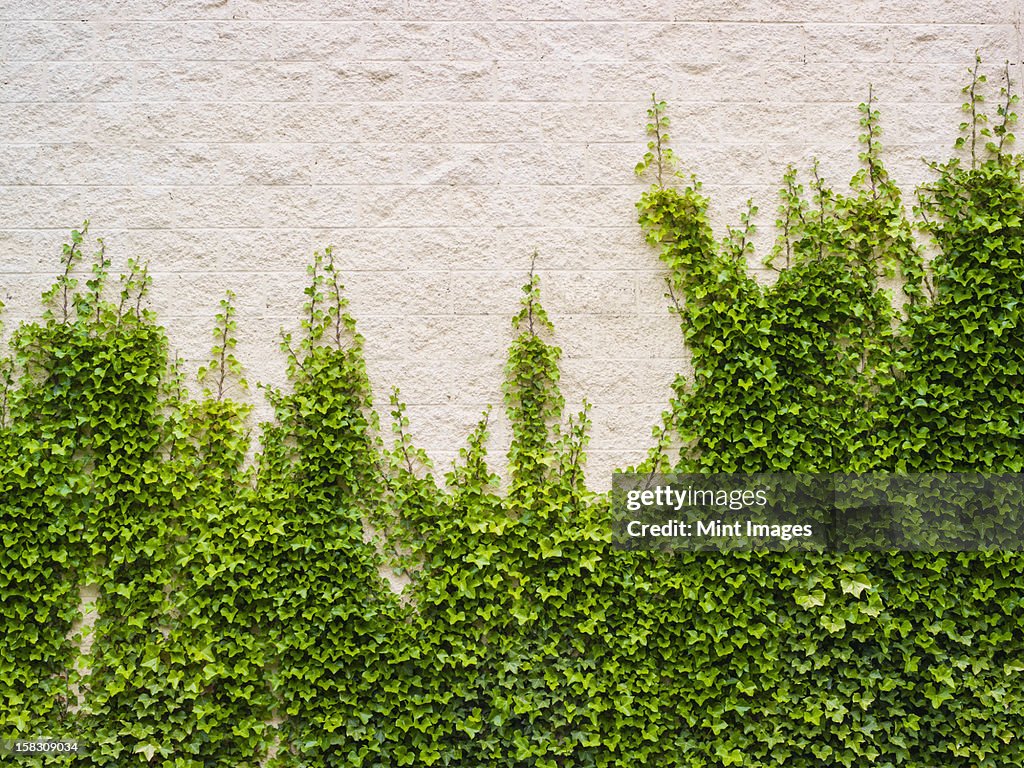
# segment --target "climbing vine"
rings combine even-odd
[[[363,358],[363,346],[330,248],[314,255],[299,327],[281,334],[289,384],[264,390],[275,411],[252,461],[250,394],[236,350],[234,297],[229,291],[215,317],[210,358],[197,370],[198,398],[146,303],[147,269],[134,261],[117,281],[101,240],[88,260],[87,225],[71,233],[39,321],[16,328],[0,369],[0,694],[0,737],[78,739],[80,752],[48,761],[101,766],[474,766],[559,768],[627,765],[1004,766],[1023,762],[1024,560],[1014,552],[794,554],[640,553],[612,547],[610,500],[584,484],[590,405],[569,416],[559,388],[560,349],[542,302],[536,254],[526,275],[505,371],[504,406],[511,427],[505,486],[488,462],[489,408],[451,468],[440,473],[415,444],[399,391],[392,392],[382,428]],[[880,115],[872,91],[860,109],[861,167],[844,192],[830,186],[816,167],[784,173],[776,223],[779,238],[763,262],[777,277],[765,286],[750,275],[756,205],[719,239],[710,227],[708,198],[672,147],[668,103],[651,98],[647,150],[635,170],[653,181],[638,203],[639,224],[665,264],[667,300],[694,360],[692,377],[679,376],[643,470],[702,472],[1021,472],[1024,460],[1024,197],[1020,157],[1012,153],[1016,98],[1006,75],[992,120],[986,114],[986,79],[977,63],[969,73],[957,158],[933,167],[910,212],[884,164]]]
[[[711,472],[1020,471],[1024,437],[1019,372],[1024,348],[1018,305],[1024,284],[1020,232],[1024,200],[1019,157],[1009,153],[1015,116],[1008,78],[1000,93],[999,124],[991,130],[982,109],[984,77],[971,69],[958,149],[970,148],[970,168],[959,158],[933,167],[936,179],[919,190],[915,220],[910,219],[882,161],[880,117],[870,98],[862,107],[862,165],[847,194],[836,193],[812,166],[809,198],[792,167],[785,175],[777,224],[780,235],[765,264],[779,273],[773,285],[762,287],[747,274],[750,219],[720,242],[713,239],[699,182],[667,187],[664,150],[656,181],[638,204],[641,224],[668,269],[668,293],[694,357],[693,381],[678,380],[649,462],[652,469]],[[712,571],[718,597],[686,646],[691,658],[703,651],[703,687],[682,691],[684,699],[707,710],[690,721],[696,753],[710,764],[858,765],[867,761],[895,765],[1003,765],[1020,760],[1021,683],[1016,659],[1022,649],[1020,588],[1024,561],[1014,552],[861,554],[841,555],[759,555],[672,562],[673,579],[697,595]],[[667,129],[664,103],[652,103],[650,132]],[[930,238],[936,256],[927,264],[914,228]],[[885,279],[898,281],[901,300],[882,287]],[[636,168],[641,174],[658,161],[657,153]]]

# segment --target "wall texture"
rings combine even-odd
[[[152,302],[187,368],[194,371],[210,348],[210,324],[227,287],[238,294],[239,353],[252,381],[283,383],[279,329],[296,327],[307,278],[304,268],[314,250],[333,244],[367,349],[367,362],[381,405],[392,386],[401,387],[417,441],[446,469],[487,403],[498,404],[511,318],[535,248],[545,301],[564,353],[564,390],[570,410],[585,396],[594,404],[589,477],[595,489],[609,486],[611,470],[642,459],[676,371],[687,370],[681,335],[665,304],[657,255],[642,242],[633,207],[645,184],[631,173],[644,150],[645,110],[652,91],[669,101],[676,151],[703,180],[721,233],[753,196],[761,257],[772,243],[776,190],[788,161],[805,168],[816,155],[827,178],[844,188],[857,165],[858,106],[873,85],[891,170],[908,195],[929,173],[921,158],[946,159],[956,135],[964,73],[977,48],[994,75],[1006,60],[1016,77],[1021,64],[1021,3],[1010,0],[849,0],[845,3],[786,0],[539,0],[510,11],[505,3],[440,0],[5,0],[0,5],[0,291],[6,328],[39,315],[38,298],[55,274],[66,233],[87,217],[119,268],[132,255],[149,261],[154,278]],[[496,459],[508,445],[500,417],[491,436]],[[269,415],[260,392],[252,392],[260,418]]]

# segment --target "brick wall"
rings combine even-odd
[[[820,158],[824,173],[842,188],[857,166],[858,106],[872,84],[882,117],[888,163],[907,193],[928,174],[920,158],[945,159],[956,135],[963,74],[977,48],[994,71],[1007,59],[1016,74],[1021,60],[1020,3],[1006,0],[848,0],[844,3],[755,0],[536,1],[523,4],[437,0],[131,0],[6,0],[0,4],[0,288],[7,328],[38,313],[38,296],[55,274],[61,241],[86,217],[119,268],[130,255],[148,259],[154,278],[151,301],[191,371],[209,350],[211,321],[226,288],[238,293],[240,357],[253,381],[281,384],[285,365],[276,345],[279,329],[296,327],[312,250],[333,244],[366,343],[368,363],[379,404],[399,385],[418,441],[445,469],[487,403],[499,405],[504,355],[531,252],[536,248],[545,304],[556,324],[568,408],[575,409],[584,395],[594,403],[589,476],[595,489],[609,486],[611,469],[642,459],[675,373],[687,367],[678,327],[666,309],[657,257],[641,240],[633,205],[645,186],[631,172],[644,149],[645,110],[652,90],[670,102],[674,145],[713,199],[716,226],[735,221],[749,196],[760,205],[758,242],[762,256],[771,242],[777,188],[786,163]],[[498,418],[490,444],[497,459],[507,448],[507,426]]]

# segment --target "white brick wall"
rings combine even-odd
[[[1005,60],[1021,70],[1020,2],[1013,0],[849,0],[843,3],[788,0],[543,0],[520,4],[434,0],[6,0],[0,4],[0,285],[7,328],[38,313],[38,296],[52,278],[66,232],[88,217],[120,267],[130,255],[148,258],[155,278],[152,300],[177,349],[194,370],[209,347],[209,324],[226,287],[238,293],[241,356],[253,380],[282,383],[277,330],[296,326],[311,251],[334,244],[366,346],[379,404],[394,384],[402,389],[417,440],[445,468],[487,402],[499,406],[504,353],[531,252],[537,248],[546,306],[557,325],[567,405],[574,409],[585,394],[594,404],[589,478],[595,488],[608,487],[612,468],[641,460],[675,372],[687,368],[676,323],[664,307],[657,256],[642,243],[633,205],[644,187],[631,173],[644,148],[645,109],[652,90],[670,102],[675,147],[712,195],[716,225],[734,221],[748,196],[760,204],[758,246],[771,244],[776,190],[785,164],[819,156],[827,176],[843,187],[856,167],[857,106],[872,83],[882,114],[888,163],[907,192],[928,174],[919,158],[944,159],[955,137],[963,73],[977,48],[994,70]],[[497,418],[491,443],[497,459],[507,447],[507,425]]]

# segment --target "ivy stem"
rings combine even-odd
[[[867,113],[866,124],[867,132],[866,136],[867,142],[867,155],[868,173],[872,194],[872,198],[877,201],[878,197],[876,182],[878,175],[876,149],[874,141],[876,128],[875,121],[875,115],[872,110],[873,104],[873,86],[869,84],[867,104]]]
[[[978,125],[977,101],[978,97],[976,91],[978,83],[978,72],[980,64],[980,56],[976,51],[975,56],[975,63],[971,74],[972,78],[969,90],[969,98],[971,117],[971,166],[972,170],[976,169],[976,148]]]

